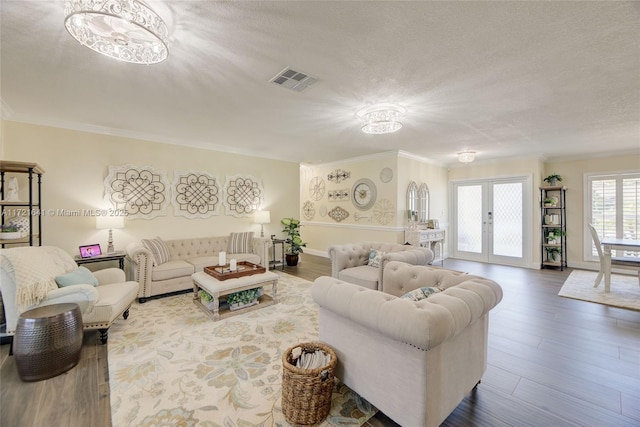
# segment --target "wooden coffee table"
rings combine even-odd
[[[194,304],[204,311],[207,315],[215,321],[239,314],[247,312],[272,305],[277,303],[277,289],[278,275],[269,271],[263,273],[229,279],[221,281],[202,271],[193,274],[192,277],[194,285]],[[232,311],[227,309],[220,313],[220,298],[229,294],[241,291],[255,288],[268,286],[272,284],[272,296],[264,294],[259,297],[259,304],[239,309]],[[203,305],[198,294],[200,289],[202,289],[209,293],[213,298],[213,306],[211,310]]]

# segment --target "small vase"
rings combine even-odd
[[[549,184],[552,188],[553,187],[557,186],[558,181],[556,180],[558,179],[553,178],[549,180]]]

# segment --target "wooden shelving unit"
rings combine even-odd
[[[566,239],[566,187],[562,186],[555,186],[553,187],[540,187],[541,233],[541,268],[560,268],[562,271],[567,265],[567,261],[566,254],[567,250]],[[545,199],[552,199],[556,202],[551,205],[545,204]],[[560,250],[555,258],[552,257],[551,252],[555,249]],[[554,231],[555,239],[549,239],[550,231]]]
[[[42,245],[42,211],[41,188],[42,176],[45,172],[38,164],[34,163],[7,161],[0,161],[0,208],[2,209],[1,222],[4,225],[8,219],[14,216],[26,216],[29,220],[29,236],[17,239],[0,239],[0,244],[3,249],[7,245],[22,245],[26,244],[32,246],[37,242],[37,245]],[[11,174],[28,174],[28,201],[4,201],[5,195],[5,185]],[[7,215],[9,208],[13,208],[18,215]]]

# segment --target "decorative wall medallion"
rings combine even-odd
[[[338,206],[328,211],[328,216],[337,222],[340,222],[348,217],[349,215],[348,211]]]
[[[380,172],[379,179],[380,177],[381,182],[386,183],[390,182],[393,178],[393,171],[391,168],[385,167]]]
[[[303,206],[303,214],[305,218],[305,219],[310,220],[314,218],[315,214],[315,208],[314,203],[310,201],[306,201]]]
[[[375,205],[373,209],[373,217],[376,222],[380,224],[385,225],[389,223],[394,219],[396,214],[395,207],[391,201],[387,199],[380,199]]]
[[[311,199],[317,201],[321,199],[324,195],[325,191],[325,185],[324,181],[321,177],[317,176],[312,178],[309,185],[309,191]]]
[[[248,175],[243,176],[239,175],[227,176],[224,188],[224,193],[223,202],[226,210],[226,214],[238,217],[245,217],[250,216],[253,212],[259,208],[262,202],[264,191],[262,186],[255,177]]]
[[[173,206],[175,215],[191,218],[205,218],[218,214],[218,209],[220,204],[221,193],[218,178],[206,172],[190,171],[177,171],[173,183],[173,196],[171,202]]]
[[[142,218],[147,219],[166,215],[170,197],[169,183],[165,172],[156,170],[151,167],[140,167],[129,165],[110,166],[108,174],[104,181],[105,189],[104,200],[117,210],[126,211],[128,219]]]
[[[348,201],[349,199],[349,190],[347,189],[342,189],[338,190],[330,190],[328,193],[328,201]]]
[[[319,209],[319,213],[321,217],[325,217],[327,214],[327,207],[325,205],[321,205]]]
[[[336,169],[335,171],[331,172],[327,175],[328,181],[336,183],[340,183],[345,180],[350,178],[350,172],[342,170],[343,169]]]
[[[352,193],[352,201],[355,207],[361,210],[367,210],[371,208],[374,204],[376,200],[377,194],[376,186],[370,179],[366,178],[362,178],[356,182],[352,188],[351,195]]]

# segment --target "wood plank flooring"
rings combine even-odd
[[[504,291],[504,299],[490,315],[488,369],[477,391],[468,395],[442,425],[451,426],[640,426],[640,312],[558,297],[557,293],[571,270],[533,270],[448,259],[444,267],[488,277],[500,283]],[[85,426],[111,426],[108,376],[107,349],[99,344],[97,333],[86,333],[80,364],[69,372],[48,380],[24,384],[18,377],[13,357],[8,356],[8,345],[0,346],[0,426],[18,427],[59,425],[84,427]],[[330,275],[330,261],[325,258],[304,254],[298,267],[286,267],[285,272],[311,281],[322,275]],[[379,414],[367,423],[367,427],[397,426],[383,414]]]

